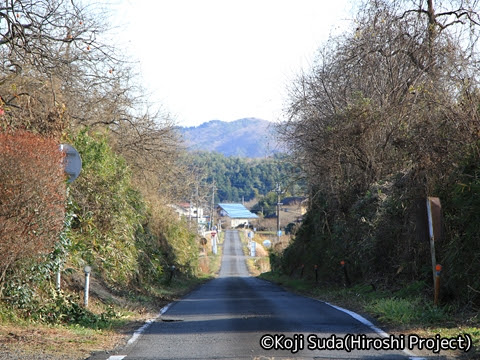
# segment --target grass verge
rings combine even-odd
[[[21,315],[19,311],[0,301],[0,358],[31,360],[40,358],[54,360],[65,359],[74,360],[87,358],[94,352],[108,351],[125,345],[133,332],[145,323],[147,319],[155,318],[162,306],[183,296],[199,285],[213,278],[219,272],[222,246],[217,255],[205,254],[206,266],[199,277],[188,277],[176,274],[168,284],[164,284],[141,291],[132,291],[119,295],[111,292],[99,283],[92,281],[91,293],[88,310],[81,308],[73,307],[85,318],[75,324],[48,324],[34,316],[28,318]],[[81,294],[70,292],[68,298],[76,298],[76,303],[81,304]]]
[[[268,254],[257,239],[254,240],[257,242],[257,248],[255,257],[250,256],[250,250],[248,245],[249,241],[246,231],[239,231],[239,235],[241,240],[243,252],[246,258],[246,262],[247,268],[249,272],[252,276],[257,276],[262,273],[270,270],[270,262]]]
[[[387,332],[397,335],[402,334],[406,335],[415,334],[425,338],[434,338],[437,334],[444,338],[449,338],[468,335],[472,338],[472,348],[466,353],[462,351],[446,351],[439,354],[449,358],[470,359],[480,359],[480,319],[477,312],[466,312],[447,306],[433,306],[431,300],[424,297],[419,290],[421,283],[413,283],[395,292],[373,288],[369,285],[358,285],[347,288],[343,287],[320,286],[311,281],[290,277],[276,273],[270,272],[259,275],[264,279],[278,284],[294,292],[334,304],[341,307],[355,311],[370,320],[376,323]]]

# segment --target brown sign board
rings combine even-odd
[[[427,197],[427,207],[429,230],[429,234],[431,239],[433,238],[434,241],[438,241],[442,239],[443,235],[443,223],[442,218],[441,203],[439,197]]]

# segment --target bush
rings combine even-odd
[[[135,234],[141,227],[146,210],[142,197],[134,188],[132,184],[130,171],[124,159],[115,153],[108,143],[108,138],[103,135],[89,135],[86,129],[74,138],[74,145],[82,157],[82,175],[71,185],[71,192],[75,216],[70,233],[72,242],[71,249],[71,257],[74,262],[81,266],[88,263],[112,285],[125,285],[135,278],[138,271],[138,253],[135,240]]]
[[[194,276],[197,274],[198,262],[199,244],[197,241],[197,235],[189,229],[188,225],[185,219],[179,219],[178,216],[159,199],[150,198],[149,205],[150,211],[148,219],[148,230],[157,240],[153,242],[155,249],[163,255],[163,267],[174,265],[182,273],[189,276]],[[158,259],[154,259],[151,255],[145,254],[154,262],[158,263]],[[145,244],[147,248],[152,246]]]
[[[30,317],[30,320],[53,324],[77,324],[85,327],[97,329],[107,327],[110,319],[112,319],[118,316],[110,305],[105,312],[98,314],[94,314],[81,305],[79,297],[71,294],[66,294],[59,292],[51,291],[48,295],[48,300],[38,305],[37,309],[33,310]]]
[[[0,264],[0,294],[7,270],[18,260],[35,256],[51,250],[63,226],[66,194],[63,169],[61,165],[63,154],[59,150],[58,145],[53,139],[40,136],[26,131],[19,130],[14,132],[5,131],[0,133],[0,225],[0,256],[2,260]]]
[[[106,136],[101,134],[90,134],[86,129],[77,135],[74,141],[75,146],[82,156],[83,168],[81,176],[71,185],[71,192],[75,216],[70,233],[72,242],[70,259],[74,264],[82,266],[87,263],[112,286],[122,288],[130,284],[156,284],[164,277],[164,268],[173,264],[182,272],[189,275],[194,275],[197,267],[198,249],[195,234],[189,231],[187,224],[179,220],[158,197],[157,191],[152,191],[147,200],[134,185],[131,172],[125,160],[113,151]]]
[[[473,146],[471,153],[462,163],[458,172],[450,180],[450,184],[441,190],[442,207],[444,215],[445,229],[445,240],[436,244],[437,262],[443,265],[442,282],[447,288],[446,297],[469,304],[480,305],[480,299],[480,252],[480,168],[479,164],[480,156],[477,149]]]

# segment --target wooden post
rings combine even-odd
[[[435,288],[436,278],[436,266],[435,245],[435,234],[433,220],[432,210],[432,206],[431,202],[435,199],[439,204],[439,199],[438,198],[434,198],[428,197],[427,200],[427,213],[428,217],[429,233],[430,248],[432,264],[432,268],[433,282]]]
[[[351,283],[351,281],[350,281],[346,267],[345,261],[343,259],[340,263],[344,273],[345,279],[345,285],[348,287],[350,287]]]

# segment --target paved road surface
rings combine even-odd
[[[181,300],[171,305],[168,310],[141,335],[137,341],[115,357],[109,358],[127,360],[142,359],[261,359],[409,359],[408,355],[400,350],[385,351],[377,350],[352,351],[338,350],[309,350],[307,338],[310,334],[319,347],[326,338],[332,343],[335,338],[342,344],[342,339],[349,334],[351,339],[375,339],[379,342],[380,337],[367,326],[356,320],[351,316],[322,302],[290,293],[268,282],[249,276],[238,233],[234,231],[227,231],[224,244],[222,264],[219,277],[202,286]],[[283,346],[294,347],[289,350],[264,350],[260,345],[261,337],[267,334],[278,335]],[[300,341],[302,335],[304,350],[296,351],[295,347],[302,345]],[[264,337],[265,344],[270,345],[270,337]]]

